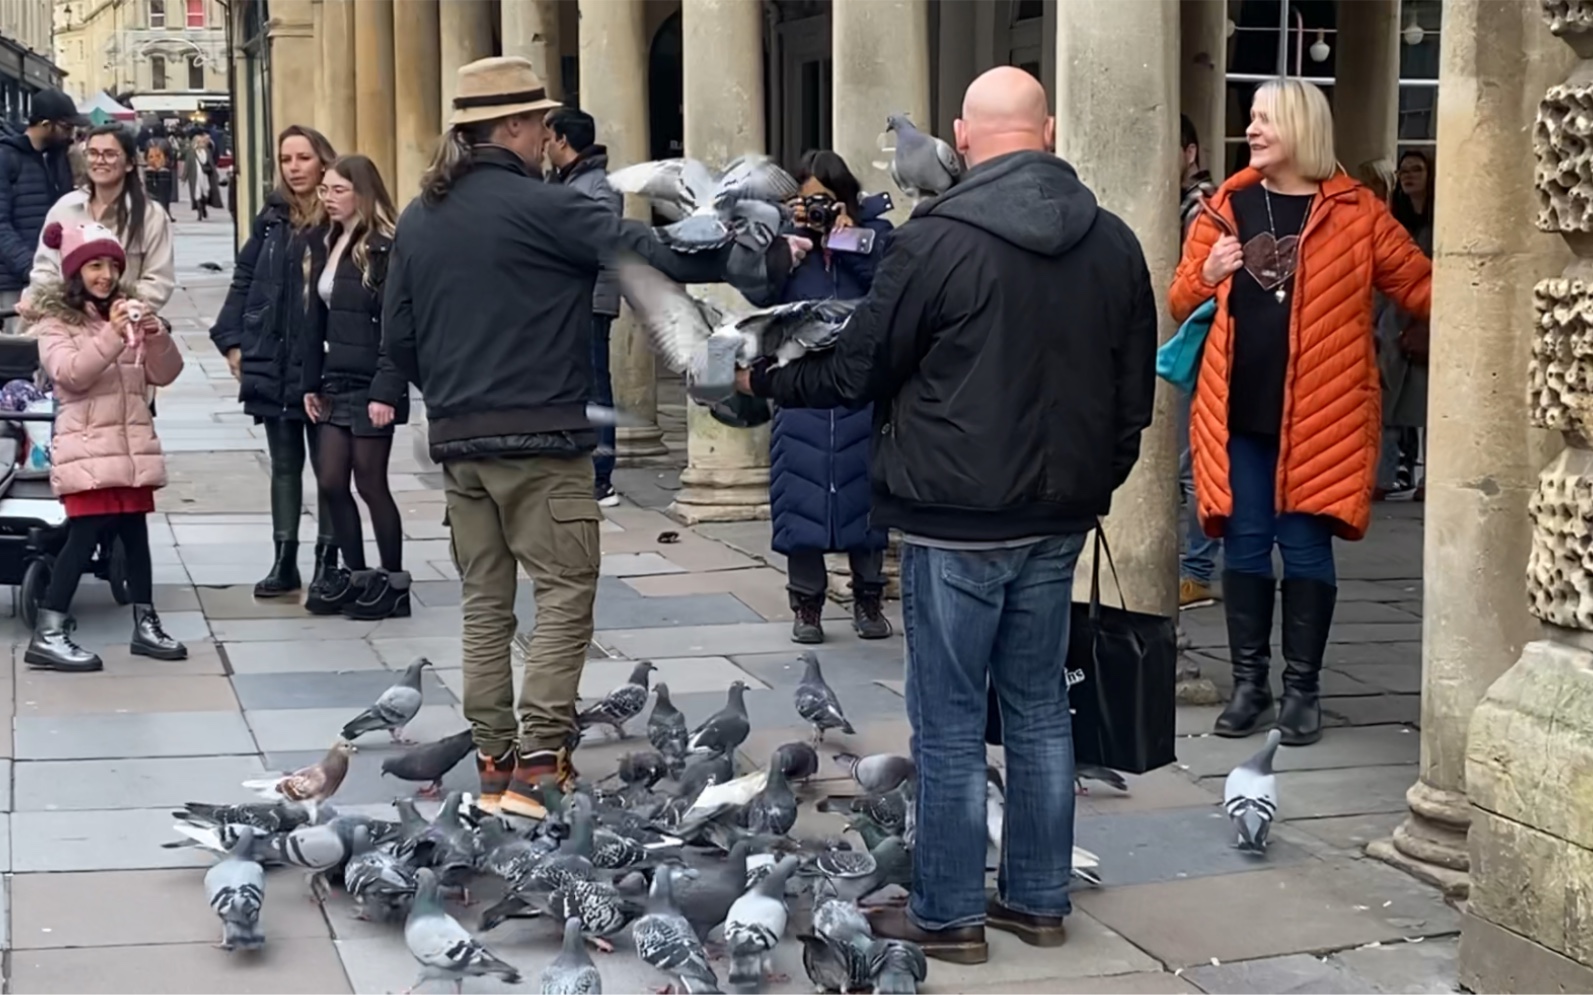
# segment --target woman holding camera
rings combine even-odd
[[[872,407],[827,410],[782,408],[775,413],[772,425],[770,487],[774,550],[787,556],[788,591],[795,616],[792,639],[799,643],[822,643],[821,615],[828,587],[824,553],[846,551],[850,562],[854,628],[863,639],[881,639],[892,633],[882,612],[883,560],[888,533],[869,526],[870,498],[869,470]],[[811,239],[815,247],[789,274],[781,302],[827,299],[855,300],[867,295],[892,227],[883,215],[892,205],[885,194],[862,198],[858,181],[838,154],[826,149],[806,152],[794,177],[801,185],[798,199],[791,205],[798,232]]]

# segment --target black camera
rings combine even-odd
[[[806,227],[814,231],[827,232],[832,228],[839,214],[837,203],[834,198],[824,194],[814,194],[802,199]]]

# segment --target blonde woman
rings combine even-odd
[[[337,614],[367,620],[410,615],[409,578],[401,564],[402,524],[386,477],[396,423],[407,421],[407,389],[394,391],[403,400],[377,426],[369,416],[370,392],[374,379],[397,375],[380,367],[382,299],[396,212],[375,163],[361,154],[336,159],[324,174],[319,192],[330,222],[325,263],[313,281],[312,320],[303,367],[302,398],[306,414],[317,426],[320,437],[316,471],[321,495],[332,516],[333,532],[347,569],[334,572],[320,591],[312,591],[305,606],[313,614]],[[361,521],[350,486],[351,478],[368,510],[380,558],[380,571],[366,568]]]
[[[1320,672],[1337,597],[1332,539],[1359,540],[1367,532],[1382,420],[1372,294],[1379,290],[1405,310],[1425,318],[1430,304],[1430,263],[1380,199],[1337,166],[1329,104],[1317,87],[1296,79],[1273,80],[1257,88],[1247,132],[1251,164],[1226,181],[1190,230],[1168,300],[1179,321],[1213,297],[1218,308],[1204,349],[1193,406],[1191,437],[1199,517],[1207,534],[1224,538],[1224,599],[1235,685],[1234,697],[1215,725],[1219,736],[1244,737],[1268,724],[1275,706],[1268,678],[1274,600],[1273,549],[1281,551],[1283,687],[1275,721],[1287,745],[1306,745],[1321,738]]]

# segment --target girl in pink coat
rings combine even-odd
[[[33,287],[30,294],[38,319],[32,330],[39,340],[41,366],[52,382],[56,403],[51,482],[68,515],[67,538],[56,560],[24,661],[31,667],[73,672],[102,670],[102,659],[73,642],[68,612],[80,578],[102,541],[121,540],[127,556],[129,596],[135,607],[131,653],[163,660],[185,659],[187,649],[164,631],[152,604],[152,565],[146,516],[155,510],[154,491],[167,483],[164,461],[147,401],[149,387],[171,385],[183,368],[182,358],[165,325],[144,302],[126,295],[118,285],[126,256],[114,233],[97,223],[54,224],[45,227],[43,243],[61,252],[62,282]]]

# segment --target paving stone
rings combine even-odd
[[[1369,580],[1351,577],[1341,578],[1338,583],[1338,599],[1340,603],[1354,601],[1370,601],[1391,602],[1411,598],[1413,592],[1418,598],[1421,591],[1421,580]]]
[[[305,671],[334,672],[386,669],[369,642],[355,639],[307,640],[240,642],[224,644],[224,651],[232,674],[243,675],[300,672]]]
[[[1258,859],[1233,848],[1234,835],[1226,815],[1208,794],[1203,806],[1076,818],[1075,842],[1101,857],[1101,874],[1108,888],[1256,870]],[[1303,849],[1281,840],[1273,840],[1266,856],[1266,866],[1284,866],[1311,859]]]
[[[401,639],[419,636],[432,636],[438,633],[456,633],[461,631],[462,625],[461,609],[457,606],[436,608],[420,606],[413,608],[409,618],[391,618],[380,621],[367,637],[374,639]]]
[[[325,938],[289,937],[278,941],[274,939],[246,966],[239,963],[237,956],[217,949],[214,939],[204,943],[18,951],[11,956],[10,989],[19,993],[91,995],[157,991],[174,995],[211,995],[223,991],[239,995],[314,993],[326,995],[351,991],[331,940]],[[256,487],[266,490],[263,479]]]
[[[339,616],[325,617],[305,615],[295,618],[265,619],[216,619],[212,626],[215,639],[220,642],[360,639],[370,637],[379,623],[345,619]]]
[[[291,709],[250,711],[246,713],[247,723],[261,752],[316,751],[323,754],[337,736],[342,726],[362,709],[356,708],[297,708]],[[456,706],[445,704],[426,704],[406,729],[406,737],[425,743],[460,731],[465,721]],[[385,733],[372,733],[360,738],[362,743],[373,748],[388,740]],[[351,766],[363,762],[357,755],[351,762]]]
[[[1341,963],[1370,985],[1365,991],[1393,993],[1444,995],[1458,990],[1455,983],[1459,943],[1458,938],[1435,937],[1420,943],[1385,944],[1379,947],[1341,951],[1330,956],[1329,960]]]
[[[436,669],[459,668],[462,663],[461,640],[457,634],[448,636],[413,637],[405,639],[370,639],[370,644],[384,665],[391,669],[403,669],[417,656],[423,656],[432,662]]]
[[[1421,615],[1419,611],[1414,613],[1402,609],[1399,604],[1379,601],[1341,601],[1334,611],[1334,625],[1349,623],[1400,623],[1407,624],[1420,621]]]
[[[104,645],[126,645],[130,639],[133,625],[131,608],[120,608],[115,610],[91,614],[75,613],[78,625],[73,638],[85,648],[97,651]],[[184,642],[205,640],[211,637],[209,625],[202,612],[163,612],[160,617],[163,626],[172,637]]]
[[[358,753],[351,761],[348,774],[335,798],[341,812],[347,804],[389,804],[396,798],[411,797],[423,784],[399,780],[382,773],[381,765],[387,758],[401,754],[411,748],[387,742],[385,735],[372,734],[362,738]],[[326,754],[324,749],[272,752],[265,756],[266,769],[276,771],[294,771],[319,760]],[[444,779],[443,790],[478,791],[479,782],[471,755],[466,755]],[[458,733],[469,726],[461,717],[452,731]]]
[[[769,621],[790,621],[795,617],[790,607],[785,574],[772,568],[760,566],[741,569],[625,578],[622,583],[643,595],[650,597],[719,593],[731,594]],[[824,618],[849,618],[849,612],[837,602],[826,600]]]
[[[17,912],[13,919],[12,946],[15,951],[71,947],[112,947],[216,942],[219,927],[214,912],[202,901],[195,901],[199,875],[187,868],[178,870],[104,871],[88,873],[18,874],[12,878],[12,896]],[[280,940],[301,937],[325,938],[327,934],[325,919],[312,902],[288,900],[302,877],[291,874],[272,876],[267,883],[268,898],[262,908],[262,926],[268,938],[268,949]]]
[[[1333,669],[1356,680],[1383,691],[1407,695],[1419,695],[1421,691],[1421,672],[1419,668],[1394,666],[1349,665],[1339,665]]]
[[[16,683],[16,710],[21,716],[52,716],[112,713],[187,712],[212,712],[236,709],[238,704],[227,678],[220,676],[104,676],[86,681],[79,675],[29,671],[18,676]]]
[[[1358,995],[1374,990],[1367,981],[1341,963],[1308,954],[1294,954],[1284,956],[1193,967],[1185,971],[1185,976],[1206,991],[1228,993],[1235,995],[1292,995],[1296,993],[1324,993],[1328,995]]]
[[[1067,980],[1042,979],[1031,981],[1003,983],[995,986],[972,986],[961,990],[971,995],[986,993],[1005,995],[1101,995],[1172,995],[1201,991],[1192,984],[1169,972],[1138,972],[1134,973]]]
[[[297,618],[305,615],[305,609],[296,599],[255,599],[252,583],[219,587],[197,587],[197,596],[207,617],[213,619]]]
[[[1327,698],[1322,699],[1325,722],[1361,726],[1370,725],[1399,724],[1419,727],[1421,715],[1420,694],[1384,694],[1383,695]]]
[[[340,672],[318,672],[237,674],[232,679],[241,705],[247,711],[304,708],[350,708],[349,718],[373,704],[380,695],[395,683],[397,676],[390,670],[363,669]],[[452,703],[452,695],[433,673],[423,673],[421,680],[422,699],[433,705]]]
[[[813,648],[820,661],[827,683],[836,688],[853,684],[864,684],[882,680],[904,680],[905,641],[898,636],[883,640],[856,640]],[[800,654],[808,648],[793,645],[788,651],[760,654],[740,654],[732,657],[735,663],[772,686],[795,688],[803,678],[805,670]]]
[[[1340,623],[1335,621],[1330,632],[1330,643],[1351,643],[1362,644],[1419,641],[1422,637],[1422,625],[1420,621],[1415,620],[1407,622],[1387,623]]]
[[[1328,770],[1280,772],[1278,776],[1281,818],[1317,818],[1374,813],[1397,813],[1403,815],[1407,811],[1406,793],[1418,777],[1416,764],[1383,766],[1362,766]]]
[[[180,806],[189,801],[242,802],[254,800],[251,792],[240,787],[243,780],[260,777],[265,770],[256,756],[201,757],[20,762],[14,768],[17,811],[55,811]]]
[[[1185,775],[1174,768],[1164,768],[1141,775],[1124,774],[1129,789],[1127,795],[1096,781],[1085,781],[1087,793],[1078,797],[1079,814],[1111,816],[1173,808],[1191,808],[1214,805],[1221,797],[1191,782]]]
[[[1275,757],[1275,769],[1279,771],[1332,768],[1416,762],[1419,751],[1419,734],[1397,726],[1326,729],[1321,742],[1304,748],[1280,747]],[[1232,768],[1255,754],[1265,743],[1260,734],[1243,739],[1229,739],[1211,735],[1186,738],[1178,742],[1178,761],[1196,777],[1226,775]]]
[[[241,714],[230,712],[184,712],[58,716],[18,716],[14,721],[15,754],[18,759],[39,760],[240,755],[258,752]]]
[[[792,646],[789,625],[777,623],[749,623],[743,624],[708,626],[688,629],[656,628],[598,631],[593,639],[602,647],[618,656],[635,659],[658,657],[680,657],[709,655],[734,656],[746,654],[789,652]],[[859,640],[846,632],[832,637],[836,646]]]
[[[1296,819],[1289,822],[1291,828],[1308,834],[1343,850],[1359,852],[1369,843],[1376,840],[1389,838],[1396,826],[1403,822],[1406,816],[1406,812],[1376,812],[1347,816],[1312,819]]]
[[[194,848],[164,849],[159,844],[179,838],[171,829],[173,821],[169,808],[140,808],[17,812],[10,816],[12,870],[16,873],[188,867],[208,867],[214,858]]]
[[[689,657],[685,658],[656,658],[650,659],[657,669],[650,675],[651,684],[668,683],[672,697],[697,693],[713,693],[722,698],[730,683],[740,678],[754,689],[766,689],[767,685],[724,657]],[[580,686],[582,700],[595,701],[629,679],[636,662],[628,660],[593,660],[586,663]]]
[[[418,601],[428,607],[438,607],[457,606],[462,603],[462,591],[459,582],[438,580],[439,581],[412,581],[411,588],[412,599]]]
[[[104,665],[104,677],[139,677],[195,675],[225,677],[225,670],[217,645],[209,638],[200,640],[184,640],[189,653],[186,659],[178,661],[161,661],[133,655],[127,641],[95,648]],[[32,670],[23,663],[18,652],[17,674],[31,673],[42,677],[52,676],[68,683],[82,683],[73,679],[81,675],[59,674]]]
[[[240,541],[223,544],[182,545],[178,547],[180,558],[186,567],[225,565],[253,565],[257,580],[265,573],[274,559],[275,551],[268,526],[245,526],[246,534]],[[313,566],[313,550],[302,543],[297,556],[302,571],[306,564]]]
[[[0,812],[10,812],[13,808],[13,780],[12,776],[13,762],[9,760],[0,760],[0,777],[3,777],[3,783],[0,783]],[[6,935],[0,932],[0,937]]]
[[[1176,730],[1178,737],[1210,734],[1216,719],[1221,713],[1224,705],[1202,706],[1179,705],[1176,714]]]
[[[678,566],[656,553],[606,553],[602,555],[601,573],[606,576],[617,577],[685,572],[683,567]]]

